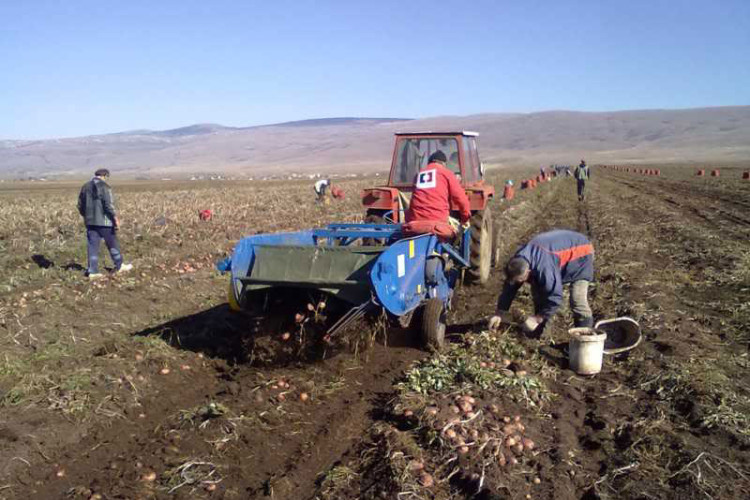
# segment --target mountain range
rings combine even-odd
[[[0,140],[0,178],[45,177],[61,178],[88,175],[97,168],[106,167],[122,176],[177,177],[195,174],[256,175],[299,173],[357,173],[388,170],[390,164],[394,132],[471,130],[479,133],[480,156],[487,167],[530,164],[574,163],[583,157],[590,163],[688,163],[750,161],[750,105],[676,110],[650,110],[603,112],[552,111],[529,113],[492,113],[464,116],[443,116],[420,119],[342,117],[307,120],[250,127],[228,127],[216,124],[197,124],[165,131],[140,130],[72,138],[40,140]]]

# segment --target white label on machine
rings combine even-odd
[[[416,185],[416,189],[426,189],[435,188],[436,184],[437,170],[435,169],[430,169],[419,173]]]
[[[397,257],[397,276],[400,278],[404,276],[405,276],[405,254],[399,254]]]

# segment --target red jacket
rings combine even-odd
[[[469,200],[463,188],[454,174],[444,166],[438,163],[430,163],[417,174],[414,184],[414,190],[406,217],[406,222],[419,221],[436,221],[445,222],[449,219],[451,204],[457,207],[461,223],[467,222],[471,216]]]

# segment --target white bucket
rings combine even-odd
[[[569,330],[570,337],[569,348],[569,362],[570,366],[576,373],[584,375],[593,375],[599,373],[602,367],[604,350],[604,345],[607,335],[593,328],[584,327],[580,328],[573,328]]]

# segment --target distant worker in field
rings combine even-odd
[[[99,271],[99,252],[101,239],[105,241],[114,265],[114,273],[127,272],[133,268],[132,264],[124,264],[119,242],[116,233],[121,223],[115,211],[114,198],[110,187],[106,181],[111,173],[106,169],[99,169],[94,173],[94,178],[82,186],[78,199],[78,211],[83,218],[86,226],[87,236],[88,264],[87,273],[88,278],[93,280],[104,276]]]
[[[446,166],[446,156],[443,152],[438,150],[429,157],[427,165],[417,173],[414,183],[414,190],[409,207],[405,214],[406,222],[403,229],[406,234],[422,234],[431,233],[443,240],[452,240],[458,233],[457,225],[452,224],[450,219],[451,203],[457,207],[461,226],[466,230],[469,226],[469,221],[471,216],[469,199],[457,178]]]
[[[580,163],[576,169],[574,175],[577,180],[577,190],[579,202],[585,200],[585,189],[586,183],[590,178],[590,171],[583,158]]]
[[[321,179],[316,181],[314,185],[314,190],[317,196],[317,202],[325,202],[327,198],[328,191],[331,186],[331,179]]]
[[[514,185],[513,181],[509,179],[509,180],[506,181],[504,188],[503,195],[503,199],[509,201],[513,200],[515,191],[514,189]]]
[[[588,302],[588,289],[594,273],[594,248],[588,238],[582,234],[568,230],[552,230],[538,235],[520,248],[507,264],[505,269],[506,279],[501,293],[498,299],[495,315],[489,319],[490,330],[497,330],[503,322],[502,316],[507,313],[521,286],[525,283],[530,283],[535,312],[523,324],[523,329],[528,333],[543,329],[543,324],[556,313],[563,300],[563,284],[570,284],[570,304],[576,327],[593,327],[592,312]]]

